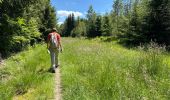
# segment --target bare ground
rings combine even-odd
[[[62,100],[61,89],[61,85],[60,72],[60,68],[58,68],[60,67],[56,68],[55,79],[55,100]]]

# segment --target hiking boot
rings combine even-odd
[[[55,73],[55,69],[54,68],[50,68],[48,71],[48,72],[53,73]]]
[[[56,65],[55,68],[59,67],[59,65]]]
[[[52,69],[51,72],[54,73],[55,73],[55,69]]]

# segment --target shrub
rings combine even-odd
[[[71,31],[71,36],[74,37],[79,37],[87,35],[86,34],[86,27],[84,22],[79,22],[77,26]]]
[[[38,30],[37,24],[36,20],[32,18],[29,22],[26,22],[25,19],[21,18],[12,19],[10,18],[6,15],[4,15],[3,20],[3,21],[0,26],[1,29],[0,34],[3,37],[0,40],[0,52],[1,52],[3,56],[7,55],[11,52],[15,52],[19,51],[23,49],[29,45],[31,40],[34,39],[40,38],[40,32]]]
[[[138,61],[137,69],[137,73],[142,74],[146,80],[146,77],[155,78],[160,77],[160,75],[164,73],[165,74],[163,70],[165,69],[165,71],[167,67],[168,68],[166,64],[163,61],[164,58],[162,54],[165,52],[165,46],[161,46],[153,42],[150,43],[150,44],[145,47],[143,46],[144,47],[139,47],[140,52],[141,51]]]

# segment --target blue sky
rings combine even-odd
[[[51,4],[56,8],[57,12],[56,12],[57,14],[58,20],[59,18],[58,22],[60,23],[64,22],[65,19],[68,14],[73,13],[75,14],[75,16],[85,17],[85,16],[90,5],[92,5],[94,9],[97,13],[103,14],[107,12],[111,11],[113,2],[113,0],[51,0]]]

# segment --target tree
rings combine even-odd
[[[149,40],[152,40],[159,43],[164,44],[170,45],[170,1],[168,0],[151,0],[149,6],[149,12],[150,12],[146,19],[147,24],[145,24],[147,28],[148,26],[148,32],[147,30],[146,34]]]
[[[30,41],[34,40],[36,41],[41,40],[41,33],[45,33],[48,28],[55,27],[56,25],[56,20],[55,9],[51,6],[50,1],[50,0],[7,0],[1,0],[0,5],[0,37],[1,35],[0,42],[0,53],[4,56],[11,53],[12,52],[16,52],[22,50],[29,45],[30,45]]]
[[[131,43],[136,44],[137,41],[137,43],[140,42],[138,39],[140,37],[139,32],[139,26],[140,28],[139,24],[140,25],[138,13],[137,12],[138,2],[139,1],[135,0],[135,2],[133,6],[132,12],[129,24],[129,28],[126,35],[127,35],[126,43],[127,41],[127,43]]]
[[[97,34],[95,30],[96,30],[96,24],[95,26],[96,20],[96,14],[94,10],[93,9],[92,4],[89,8],[87,15],[87,37],[93,37],[98,36],[95,34]]]
[[[27,1],[19,0],[5,0],[1,1],[0,5],[0,9],[1,13],[0,16],[2,16],[2,14],[6,14],[13,18],[15,18],[23,16],[25,9],[31,5],[32,4],[37,2],[39,0],[25,0]]]
[[[108,15],[107,13],[104,17],[103,21],[102,34],[104,36],[111,36],[112,34],[112,32],[110,20]]]
[[[123,7],[122,0],[115,0],[113,6],[114,14],[115,12],[116,16],[120,16],[123,12],[122,9],[123,11]]]
[[[86,35],[86,26],[84,20],[80,20],[79,16],[77,19],[75,28],[72,30],[71,35],[73,37],[81,37]]]
[[[144,28],[142,29],[144,22],[145,24],[144,18],[147,14],[148,10],[147,9],[147,5],[148,1],[146,0],[141,1],[139,0],[135,0],[132,5],[133,5],[132,8],[132,10],[130,10],[130,14],[127,16],[128,20],[126,21],[128,21],[127,26],[128,27],[127,30],[126,30],[122,33],[125,33],[121,36],[118,37],[123,38],[119,40],[126,42],[125,43],[127,44],[140,45],[138,44],[146,42],[146,36],[144,34],[143,30],[145,30]],[[121,28],[124,29],[126,28]],[[124,27],[126,27],[125,25]]]
[[[116,33],[119,33],[119,17],[123,15],[123,5],[122,0],[115,0],[113,6],[112,5],[113,9],[113,13],[112,11],[113,15],[112,13],[113,17],[114,18],[116,19],[113,19],[116,24]]]
[[[39,26],[40,32],[44,33],[43,34],[43,38],[46,40],[48,35],[51,30],[49,30],[55,27],[56,27],[57,23],[57,18],[55,13],[55,9],[56,8],[52,7],[49,3],[45,8],[43,12],[44,12],[41,18],[40,19],[41,21],[39,22],[43,24]]]
[[[97,16],[95,24],[96,27],[95,32],[96,30],[95,34],[96,32],[96,36],[101,36],[102,34],[102,17],[101,16]]]
[[[71,36],[71,32],[75,27],[75,18],[73,13],[69,15],[66,19],[64,23],[64,27],[63,32],[62,32],[64,36]]]

